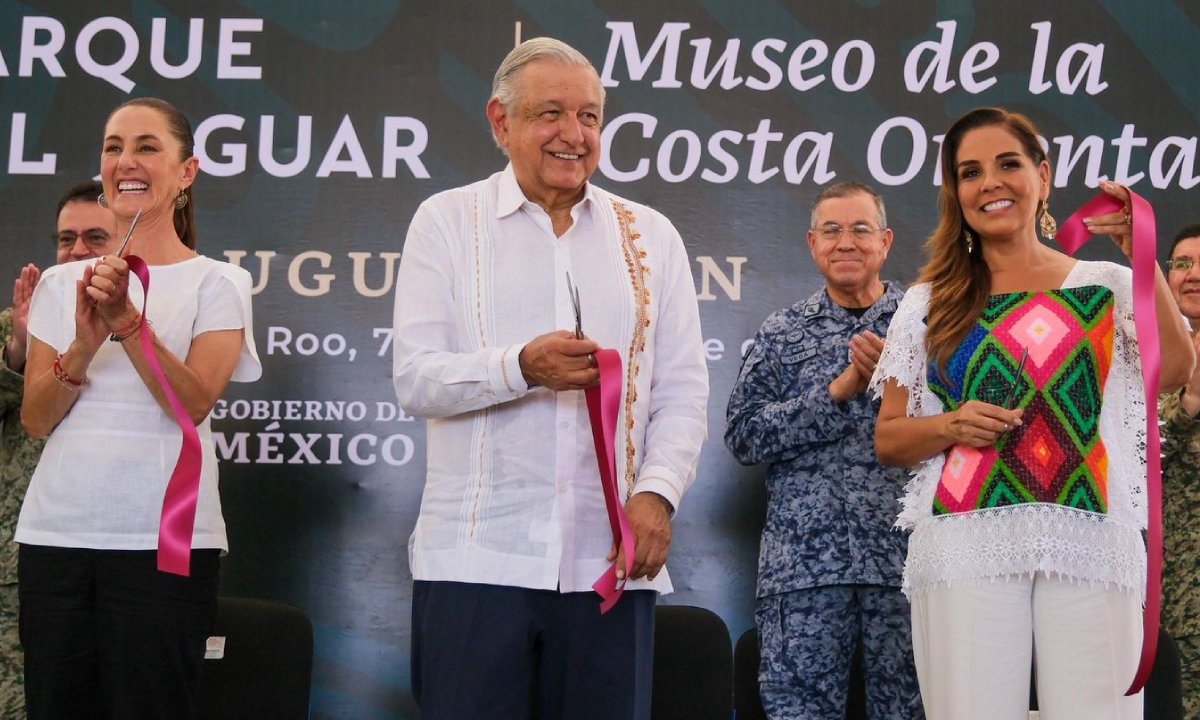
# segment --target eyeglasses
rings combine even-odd
[[[72,231],[64,231],[53,236],[54,240],[59,248],[68,249],[72,248],[76,243],[79,237],[83,237],[86,244],[93,248],[101,248],[107,245],[111,236],[107,233],[99,230],[87,232],[81,235]]]
[[[1180,257],[1169,260],[1164,263],[1167,271],[1189,272],[1195,265],[1195,261],[1191,258],[1187,257]]]
[[[886,228],[875,228],[863,223],[858,223],[847,228],[835,223],[829,223],[819,227],[811,229],[817,236],[826,241],[837,241],[847,230],[856,241],[864,241],[869,239],[877,233],[881,232]]]

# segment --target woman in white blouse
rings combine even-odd
[[[101,156],[102,204],[115,213],[119,236],[124,237],[140,212],[125,253],[58,266],[45,272],[33,296],[22,422],[30,435],[49,438],[23,505],[16,532],[19,544],[20,632],[25,658],[28,718],[190,718],[206,639],[215,616],[219,560],[227,545],[217,486],[217,463],[207,416],[231,380],[252,381],[261,374],[252,334],[249,275],[244,270],[197,254],[191,187],[199,172],[189,122],[173,105],[157,99],[135,99],[115,109],[106,122]],[[156,552],[166,487],[180,453],[182,429],[143,349],[144,335],[150,338],[153,357],[199,435],[202,456],[188,576],[159,571]],[[149,304],[125,257],[138,255],[150,269]]]
[[[1051,239],[1056,225],[1049,213],[1052,168],[1029,119],[997,108],[979,108],[958,119],[944,136],[939,224],[927,244],[929,261],[895,313],[873,383],[883,396],[875,442],[882,463],[914,467],[898,525],[911,531],[903,585],[912,602],[914,654],[926,715],[931,720],[1023,720],[1027,717],[1031,663],[1035,654],[1039,703],[1044,720],[1135,720],[1143,715],[1141,696],[1124,697],[1137,665],[1147,561],[1141,533],[1146,526],[1145,412],[1138,342],[1133,320],[1131,273],[1124,265],[1076,260],[1040,242],[1037,229]],[[1160,391],[1179,386],[1189,375],[1194,351],[1161,272],[1157,273],[1157,322],[1163,353]],[[1128,190],[1108,182],[1101,189],[1125,203],[1125,210],[1085,219],[1090,232],[1110,235],[1127,257],[1133,252]]]

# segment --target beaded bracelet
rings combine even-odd
[[[53,365],[53,372],[56,379],[60,384],[69,389],[76,392],[84,385],[88,384],[88,380],[86,376],[79,380],[72,379],[62,366],[61,361],[66,353],[59,353],[56,358]]]

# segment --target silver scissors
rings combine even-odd
[[[569,294],[572,304],[575,322],[575,337],[582,340],[584,337],[582,330],[581,317],[581,307],[578,289],[573,283],[569,271],[567,271],[566,276]]]
[[[1028,346],[1026,346],[1015,373],[1013,384],[1003,405],[1006,410],[1012,410],[1012,404],[1016,398],[1017,391],[1021,383],[1024,368],[1026,364],[1029,354]]]
[[[121,244],[116,254],[117,257],[121,257],[130,241],[135,228],[139,221],[142,211],[140,208],[135,215],[132,221],[128,231]]]

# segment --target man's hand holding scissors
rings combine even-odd
[[[600,381],[594,355],[599,346],[583,334],[578,290],[567,275],[567,283],[575,319],[575,331],[557,331],[538,336],[525,345],[519,356],[520,368],[529,387],[540,386],[556,391],[587,389]]]

